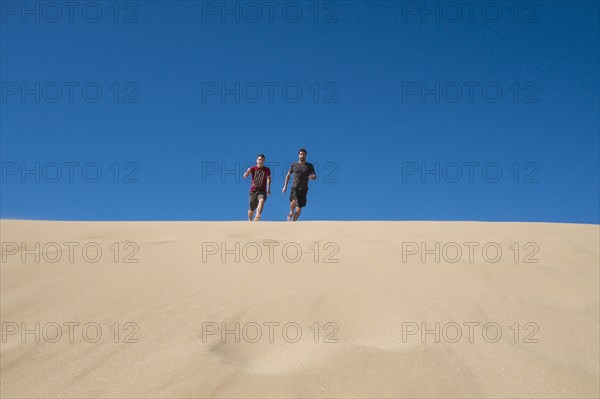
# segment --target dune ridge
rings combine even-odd
[[[0,277],[2,340],[0,351],[0,397],[160,397],[181,398],[204,397],[384,397],[599,397],[599,303],[600,225],[538,223],[437,222],[73,222],[2,220],[0,224],[2,247]]]

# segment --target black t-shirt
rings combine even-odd
[[[291,165],[289,172],[293,174],[294,181],[293,179],[292,189],[308,190],[308,177],[314,173],[316,176],[315,170],[312,164],[307,162],[303,163],[296,162]]]

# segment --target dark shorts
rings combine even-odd
[[[294,189],[292,188],[290,192],[290,202],[297,200],[298,205],[297,206],[301,208],[305,207],[306,206],[307,198],[307,193],[308,189]]]
[[[265,201],[267,200],[267,193],[263,191],[260,191],[256,190],[258,191],[251,191],[249,194],[249,204],[250,210],[254,211],[258,206],[259,200],[262,199]]]

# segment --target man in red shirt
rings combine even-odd
[[[249,195],[249,200],[248,221],[259,221],[261,218],[261,214],[263,207],[268,195],[270,195],[271,175],[270,169],[264,165],[265,158],[264,154],[259,154],[256,160],[256,166],[248,168],[242,177],[247,178],[251,173],[252,177],[252,182]],[[255,210],[257,211],[256,215],[253,220]]]

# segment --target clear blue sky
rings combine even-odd
[[[317,166],[318,182],[312,182],[302,220],[458,220],[599,223],[599,29],[600,12],[598,1],[481,2],[472,10],[463,2],[228,2],[226,11],[219,2],[186,1],[82,2],[72,8],[60,3],[2,1],[0,33],[2,195],[1,218],[77,220],[245,220],[249,185],[240,175],[263,152],[274,173],[273,189],[262,219],[284,221],[288,206],[287,195],[280,194],[286,165],[296,160],[299,147],[308,148],[308,160]]]

